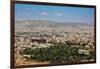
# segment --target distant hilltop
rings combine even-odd
[[[36,30],[47,30],[45,29],[50,30],[52,29],[57,30],[69,30],[67,29],[71,30],[74,29],[72,30],[78,29],[76,30],[83,29],[89,29],[93,28],[93,24],[90,24],[86,23],[88,24],[84,23],[79,23],[65,22],[58,22],[47,20],[16,20],[15,23],[15,29],[18,30],[29,30],[27,29]]]

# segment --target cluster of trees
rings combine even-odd
[[[26,48],[23,52],[23,55],[30,55],[30,57],[29,58],[33,60],[38,60],[36,61],[42,62],[47,61],[52,64],[59,64],[66,63],[66,64],[70,63],[74,63],[81,62],[81,60],[89,60],[94,58],[94,52],[91,52],[90,55],[80,54],[78,53],[78,49],[81,47],[74,47],[64,44],[54,44],[54,46],[52,46],[44,48],[38,48],[34,49],[30,48]]]

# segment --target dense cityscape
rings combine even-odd
[[[16,32],[15,35],[15,57],[16,65],[23,65],[27,64],[25,65],[32,64],[49,64],[56,63],[54,64],[61,63],[66,63],[66,64],[70,63],[76,63],[83,62],[94,61],[95,57],[95,50],[94,35],[90,32],[91,33],[80,32],[82,33],[76,32],[77,33],[69,32],[58,32],[54,31],[56,32],[40,31],[42,32]],[[60,59],[60,57],[56,55],[61,53],[58,52],[60,51],[56,51],[55,49],[56,52],[57,53],[50,58],[46,57],[46,58],[42,56],[51,56],[49,55],[50,53],[50,51],[45,51],[48,52],[49,52],[48,55],[45,55],[45,53],[42,53],[42,49],[43,51],[47,48],[51,48],[53,47],[58,48],[59,50],[59,46],[61,50],[61,47],[65,47],[65,48],[68,47],[73,49],[69,50],[69,52],[73,52],[68,56],[70,58],[73,57],[73,59],[73,62],[71,62],[72,61],[72,60],[69,59],[70,60],[70,62],[66,62],[62,62],[62,60],[63,58]],[[55,57],[61,60],[55,60],[55,62],[52,62]],[[69,53],[65,51],[61,54],[68,54]],[[73,53],[75,53],[75,52],[78,54],[71,55]],[[68,59],[63,59],[65,60],[63,61],[67,61]],[[74,52],[74,49],[76,49],[76,51]],[[66,55],[64,57],[66,58],[67,56]],[[42,60],[41,56],[42,57],[44,58]],[[36,56],[39,55],[40,57]],[[69,48],[65,49],[67,50]],[[37,57],[38,59],[35,58]],[[52,52],[51,54],[53,54]]]
[[[86,7],[68,6],[64,6],[48,5],[24,4],[16,4],[15,7],[15,11],[14,30],[14,58],[15,66],[28,65],[40,65],[47,64],[45,65],[62,64],[73,64],[82,63],[95,62],[96,56],[95,58],[96,53],[95,48],[95,38],[94,21],[94,15],[95,9],[91,7]]]

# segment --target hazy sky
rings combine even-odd
[[[38,5],[24,4],[15,4],[15,20],[31,20],[29,19],[34,20],[50,20],[60,22],[71,22],[75,23],[73,22],[77,23],[75,22],[82,23],[93,23],[94,21],[94,8],[84,8],[80,7],[82,8],[76,7],[69,7],[65,6],[67,7],[61,6],[52,6],[42,5]]]

